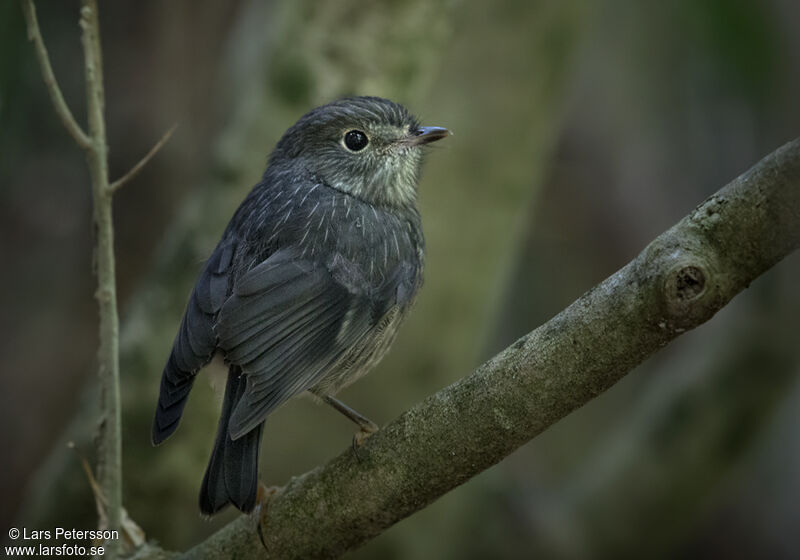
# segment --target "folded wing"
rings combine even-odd
[[[247,378],[247,389],[232,412],[229,424],[230,437],[237,439],[258,426],[271,411],[291,397],[312,387],[334,368],[344,353],[369,335],[385,308],[385,302],[378,301],[352,264],[336,258],[328,265],[300,258],[293,249],[278,252],[245,274],[236,285],[231,296],[221,308],[216,329],[220,347],[225,351],[226,360],[242,369]]]
[[[216,336],[214,332],[214,324],[216,316],[227,298],[229,271],[235,246],[232,242],[224,242],[219,245],[209,259],[191,295],[170,355],[162,374],[160,393],[153,425],[152,440],[154,444],[159,444],[173,433],[177,427],[197,372],[210,361],[216,351]]]

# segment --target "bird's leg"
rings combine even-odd
[[[353,438],[353,447],[358,457],[357,449],[363,442],[368,437],[379,429],[376,424],[339,400],[330,395],[325,395],[323,398],[324,401],[359,426],[360,430]]]

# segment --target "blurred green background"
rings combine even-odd
[[[175,122],[180,126],[170,143],[115,202],[122,341],[125,505],[133,518],[167,549],[187,549],[234,517],[230,511],[210,521],[199,519],[196,497],[216,429],[219,401],[203,373],[178,432],[160,449],[149,446],[149,429],[162,366],[196,275],[238,203],[260,176],[271,148],[285,129],[312,106],[349,94],[380,95],[404,103],[426,124],[450,127],[456,134],[432,150],[419,192],[429,249],[425,288],[395,347],[375,372],[343,393],[342,399],[380,424],[464,374],[516,338],[539,325],[626,262],[701,201],[782,143],[800,135],[800,4],[791,0],[620,0],[335,2],[303,1],[123,0],[101,4],[111,175],[122,175]],[[351,554],[351,558],[800,558],[800,343],[800,259],[795,254],[756,282],[706,325],[680,338],[614,387],[494,467]],[[96,421],[95,367],[96,319],[91,271],[91,212],[86,163],[51,108],[16,1],[0,4],[0,405],[0,526],[92,528],[96,522],[92,495],[69,440],[91,459]],[[349,445],[354,427],[333,411],[299,398],[269,417],[261,454],[262,481],[277,485],[320,464]],[[39,2],[39,17],[57,77],[76,117],[85,120],[77,2]]]

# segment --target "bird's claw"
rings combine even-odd
[[[362,459],[359,450],[368,437],[378,431],[378,426],[371,422],[368,424],[362,425],[360,430],[354,434],[352,442],[352,449],[356,459],[360,462]]]

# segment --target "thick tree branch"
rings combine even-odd
[[[34,47],[42,73],[44,81],[55,109],[64,126],[80,146],[88,150],[92,141],[77,122],[65,101],[55,77],[38,23],[35,6],[32,0],[23,0],[22,5],[27,27],[28,39],[34,43]]]
[[[426,399],[368,439],[360,451],[360,462],[349,450],[323,466],[292,480],[270,498],[259,519],[269,558],[334,557],[363,543],[500,460],[559,420],[613,385],[634,367],[682,333],[705,322],[760,275],[800,245],[800,142],[799,138],[781,148],[701,204],[683,220],[652,242],[639,256],[544,325],[524,337],[466,377]],[[183,556],[192,559],[218,553],[239,558],[264,558],[253,517],[241,517]]]

